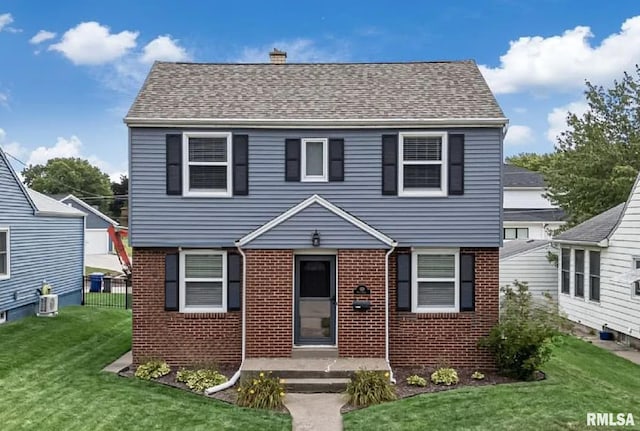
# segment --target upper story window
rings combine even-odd
[[[9,239],[9,228],[0,228],[0,279],[5,279],[9,278],[10,272]]]
[[[529,239],[529,228],[503,228],[503,237],[505,240],[522,239]]]
[[[428,251],[417,251],[413,253],[412,260],[412,284],[413,312],[459,312],[459,250],[430,250]]]
[[[301,181],[306,182],[328,182],[328,139],[302,139],[301,144],[301,164],[302,170]]]
[[[415,133],[403,133],[399,134],[398,191],[400,196],[447,196],[447,156],[448,152],[447,133],[441,132],[417,132]]]
[[[230,133],[193,132],[195,133],[183,133],[183,196],[218,196],[223,197],[232,195],[232,141]]]
[[[226,312],[226,279],[227,275],[226,266],[226,252],[211,250],[190,250],[181,252],[180,261],[180,312]]]

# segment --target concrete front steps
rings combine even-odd
[[[250,358],[246,359],[241,371],[243,376],[254,375],[260,372],[272,371],[275,376],[285,380],[285,388],[287,392],[296,393],[335,393],[344,392],[352,374],[359,369],[389,371],[385,359],[375,358],[349,358],[327,357],[314,357],[310,348],[302,357],[292,358]]]

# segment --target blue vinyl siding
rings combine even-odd
[[[86,214],[86,229],[107,229],[111,224],[102,218],[93,213],[82,206],[70,199],[65,201],[61,201],[65,204],[70,205],[74,208]]]
[[[165,134],[182,133],[179,129],[134,128],[130,130],[130,228],[132,244],[137,246],[229,247],[240,238],[312,195],[319,195],[397,241],[400,246],[436,247],[441,246],[496,247],[501,246],[501,199],[502,131],[496,128],[448,129],[449,133],[465,133],[465,195],[459,196],[414,198],[410,197],[382,196],[381,191],[381,136],[398,130],[230,130],[234,133],[249,134],[249,195],[227,198],[200,198],[165,195]],[[284,142],[286,138],[345,138],[344,182],[306,183],[284,181]],[[259,241],[260,246],[266,248],[284,248],[282,235],[273,234]],[[356,229],[345,229],[343,243],[360,244],[363,233]],[[308,247],[310,233],[307,226],[288,241]]]
[[[29,310],[30,304],[34,304],[38,299],[36,289],[41,288],[44,279],[53,287],[53,293],[70,298],[79,304],[82,285],[84,242],[84,217],[65,217],[35,216],[32,208],[23,191],[10,172],[4,158],[0,156],[0,227],[8,227],[10,231],[10,279],[0,280],[0,311],[8,311],[11,320],[20,315],[20,310]],[[59,305],[64,305],[70,301],[64,300]]]

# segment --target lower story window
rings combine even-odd
[[[9,278],[9,232],[8,228],[0,228],[0,278]]]
[[[571,253],[570,249],[566,248],[562,248],[561,251],[561,293],[568,294],[570,293],[570,260]]]
[[[181,252],[180,261],[181,286],[180,293],[180,310],[184,312],[226,312],[226,291],[224,287],[226,283],[226,251],[191,250]]]
[[[515,228],[504,228],[503,231],[504,239],[508,240],[513,239],[528,239],[529,237],[529,229],[527,228],[517,228],[513,227]]]
[[[459,312],[459,252],[455,250],[431,250],[422,252],[418,251],[414,252],[412,257],[413,287],[413,308],[415,312]]]
[[[589,281],[589,299],[595,301],[600,301],[600,252],[596,251],[589,251],[589,272],[590,276]]]

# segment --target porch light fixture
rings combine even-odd
[[[317,230],[315,230],[315,231],[312,235],[312,243],[313,247],[319,247],[320,245],[320,236]]]

